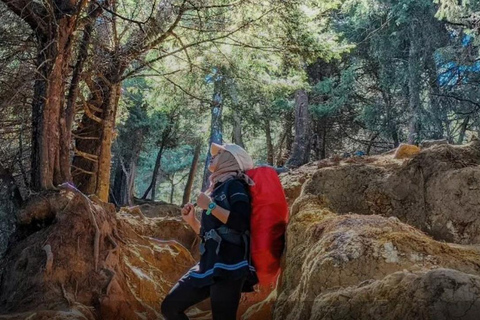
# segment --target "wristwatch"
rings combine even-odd
[[[213,209],[214,210],[217,206],[217,204],[216,203],[212,201],[208,206],[208,208],[206,212],[206,215],[210,215]]]

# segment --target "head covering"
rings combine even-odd
[[[210,150],[212,156],[217,154],[221,150],[227,151],[233,155],[238,163],[241,171],[247,171],[254,168],[254,164],[252,159],[248,153],[244,149],[238,145],[234,144],[226,144],[220,145],[212,142]]]
[[[219,155],[214,168],[213,166],[211,176],[209,177],[210,185],[207,192],[212,192],[215,184],[218,182],[223,182],[233,178],[237,178],[245,181],[248,185],[253,186],[254,184],[253,180],[243,172],[247,170],[253,169],[253,161],[246,151],[236,144],[227,144],[221,145],[212,143],[210,151],[213,156]],[[223,151],[222,153],[218,155],[219,151]]]

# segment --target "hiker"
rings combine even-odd
[[[200,222],[195,216],[194,204],[188,203],[182,209],[182,217],[202,239],[200,246],[201,257],[200,262],[186,273],[171,290],[162,303],[161,311],[166,320],[188,319],[184,312],[188,308],[210,297],[213,320],[235,320],[241,293],[254,291],[253,287],[258,281],[255,270],[251,264],[249,239],[250,217],[252,210],[248,187],[255,184],[244,172],[253,168],[253,161],[243,148],[234,144],[228,144],[220,145],[212,143],[210,150],[212,157],[208,168],[211,172],[209,188],[198,196],[196,204],[203,209]]]

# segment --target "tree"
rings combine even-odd
[[[128,117],[124,124],[120,125],[118,129],[119,134],[113,146],[114,162],[114,180],[111,195],[112,201],[118,206],[133,205],[135,176],[140,153],[145,149],[144,142],[152,130],[156,132],[155,128],[158,124],[148,114],[148,104],[144,96],[143,92],[149,89],[144,79],[140,78],[126,81],[123,86],[124,97],[123,101]]]
[[[65,86],[67,79],[70,59],[72,54],[73,36],[77,28],[84,5],[87,1],[53,1],[49,3],[51,6],[33,1],[19,0],[1,0],[9,9],[29,25],[35,35],[37,44],[37,59],[36,63],[38,72],[35,80],[32,107],[32,159],[31,164],[32,172],[31,186],[36,189],[52,188],[63,181],[71,181],[70,168],[62,165],[61,157],[65,157],[69,152],[69,141],[65,141],[64,135],[67,130],[66,115],[71,111],[64,108]]]
[[[147,199],[149,192],[151,195],[151,200],[155,200],[155,196],[157,184],[157,180],[158,176],[161,166],[162,157],[165,151],[169,148],[173,148],[178,146],[178,132],[179,116],[178,109],[174,109],[169,112],[165,114],[158,113],[158,117],[164,117],[164,124],[159,131],[157,126],[157,128],[160,138],[156,141],[156,145],[159,149],[156,157],[155,164],[152,174],[151,182],[142,197],[142,199]]]
[[[130,2],[120,5],[121,1],[106,1],[90,2],[82,0],[62,2],[52,1],[2,0],[8,9],[28,24],[35,35],[38,46],[36,64],[39,72],[34,85],[32,120],[32,186],[36,189],[49,189],[64,181],[73,181],[83,192],[96,194],[103,200],[107,200],[110,180],[111,151],[122,81],[152,67],[154,63],[172,57],[189,58],[188,49],[198,45],[227,37],[248,25],[252,22],[238,19],[226,29],[226,24],[218,24],[218,11],[239,10],[247,1],[228,3],[213,1],[203,2],[178,0],[152,1],[145,7]],[[71,176],[70,150],[72,128],[75,140],[73,165],[75,177]],[[83,106],[80,113],[76,104]],[[74,123],[80,117],[82,121]]]
[[[198,164],[201,148],[201,144],[200,140],[195,141],[194,153],[188,176],[187,181],[185,185],[183,197],[182,202],[182,206],[190,201],[191,201],[191,194],[195,175],[197,171]]]

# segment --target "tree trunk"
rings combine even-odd
[[[84,7],[84,0],[79,1],[71,0],[57,4],[38,2],[34,1],[2,0],[6,7],[29,25],[35,34],[37,41],[37,65],[32,106],[32,134],[31,171],[31,187],[36,190],[56,188],[55,186],[69,180],[69,163],[63,165],[60,160],[60,151],[69,147],[70,140],[61,137],[62,127],[66,121],[63,113],[65,90],[65,85],[70,74],[69,65],[74,39],[74,33],[77,26],[77,19],[80,14],[80,10]]]
[[[93,23],[94,19],[100,12],[100,10],[96,10],[95,6],[92,2],[88,7],[89,20],[84,29],[83,36],[80,42],[78,52],[76,64],[75,64],[66,101],[66,107],[63,114],[64,120],[61,127],[61,141],[69,142],[61,144],[60,153],[60,167],[62,171],[62,175],[65,176],[67,181],[73,181],[71,170],[71,152],[72,130],[75,114],[75,110],[79,93],[79,86],[85,62],[88,57],[88,49],[93,29]]]
[[[143,140],[145,132],[141,129],[129,134],[133,134],[135,143],[132,143],[131,151],[127,152],[127,156],[117,155],[115,163],[115,169],[113,189],[111,193],[115,200],[115,202],[118,206],[133,205],[134,190],[134,186],[137,164],[143,144]]]
[[[376,138],[379,136],[379,132],[375,132],[370,139],[369,143],[368,143],[366,151],[366,155],[370,155],[371,149]]]
[[[95,193],[101,200],[107,202],[109,193],[111,168],[111,151],[115,126],[116,111],[120,96],[121,86],[119,82],[112,87],[112,93],[109,100],[106,103],[103,114],[103,122],[99,157],[97,173],[97,181]]]
[[[285,126],[286,134],[286,147],[285,145],[286,150],[285,151],[288,156],[289,157],[291,153],[293,145],[294,139],[292,132],[292,128],[294,127],[295,123],[295,119],[294,112],[288,112],[286,116],[286,122]]]
[[[174,179],[175,177],[175,172],[173,172],[171,176],[171,181],[170,179],[171,184],[171,188],[170,193],[169,203],[173,203],[173,199],[175,187]]]
[[[316,160],[320,160],[325,158],[326,156],[326,132],[327,134],[326,125],[326,119],[322,117],[323,118],[317,119],[319,120],[314,121],[312,125],[315,127],[315,132],[314,139],[315,139],[312,143],[312,147],[315,154]]]
[[[222,144],[223,140],[223,124],[222,120],[223,102],[223,84],[224,78],[221,74],[217,74],[214,84],[214,91],[212,100],[211,111],[211,129],[209,141],[209,148],[204,169],[204,174],[202,186],[202,192],[208,188],[209,184],[210,171],[208,169],[209,163],[211,158],[210,147],[212,143]]]
[[[270,120],[266,118],[265,123],[266,142],[267,146],[267,162],[268,164],[273,166],[274,157],[274,153],[272,139],[271,131]]]
[[[273,149],[277,150],[277,153],[275,159],[275,165],[279,167],[282,166],[283,166],[283,145],[285,144],[286,136],[287,133],[285,129],[282,135],[275,148]]]
[[[310,116],[308,108],[308,96],[305,90],[298,90],[295,95],[295,138],[291,155],[286,164],[287,166],[292,168],[301,166],[309,161],[310,145]]]
[[[470,118],[471,117],[467,116],[462,123],[460,130],[459,136],[457,142],[458,145],[462,145],[465,139],[466,130],[467,130],[470,119]]]
[[[149,186],[143,195],[142,199],[146,199],[150,191],[151,193],[151,200],[155,200],[156,184],[161,164],[161,158],[165,149],[166,149],[173,134],[175,130],[175,121],[176,115],[173,111],[169,116],[169,121],[167,126],[161,134],[160,147],[159,154],[158,152],[152,176],[152,180]]]
[[[234,118],[233,135],[233,143],[234,143],[244,148],[244,146],[242,132],[241,118],[238,112],[235,109],[233,117]]]
[[[34,98],[32,106],[32,123],[33,129],[32,136],[31,185],[34,190],[50,189],[70,179],[69,171],[70,163],[60,163],[60,150],[69,149],[70,141],[65,137],[61,137],[61,132],[66,120],[63,113],[65,86],[69,72],[69,62],[72,50],[73,34],[76,24],[76,16],[62,18],[56,21],[49,34],[38,34],[39,44],[37,62],[39,75],[34,85]]]
[[[318,146],[319,150],[318,159],[325,159],[326,157],[326,146],[327,128],[325,119],[323,119],[319,122],[319,126],[317,129],[319,134],[318,137]]]
[[[396,148],[398,147],[400,143],[397,129],[395,128],[397,127],[393,127],[391,130],[391,136],[394,143],[394,148]]]
[[[420,50],[420,45],[421,45],[419,37],[417,33],[417,28],[413,22],[410,27],[410,42],[408,64],[409,80],[408,78],[409,100],[409,106],[411,114],[410,116],[409,125],[408,143],[411,144],[418,142],[419,136],[419,132],[421,104],[420,96],[421,84],[421,73]]]
[[[293,112],[288,112],[285,116],[286,122],[285,120],[284,131],[278,145],[278,152],[276,160],[276,166],[280,167],[284,166],[286,161],[289,157],[291,153],[293,141],[292,129],[294,121],[293,120]],[[283,146],[285,143],[285,150],[283,150]]]
[[[327,154],[326,151],[327,147],[326,143],[327,135],[327,130],[326,126],[323,126],[322,130],[321,145],[320,159],[325,159]]]
[[[123,159],[119,156],[115,158],[115,163],[114,180],[113,187],[111,191],[111,197],[110,202],[116,203],[115,204],[120,207],[128,204],[128,186],[127,188],[128,173],[127,166],[123,163]]]
[[[110,183],[111,163],[111,148],[115,130],[115,121],[121,90],[121,84],[120,79],[126,67],[125,61],[119,62],[120,58],[115,56],[110,56],[110,62],[105,70],[98,70],[99,76],[93,81],[86,78],[91,94],[90,100],[82,102],[85,112],[76,134],[75,147],[75,156],[73,162],[74,171],[73,176],[76,185],[80,190],[86,194],[95,194],[103,201],[108,201]]]
[[[197,142],[195,146],[194,155],[190,169],[186,185],[185,186],[182,203],[182,206],[189,202],[190,201],[193,184],[198,165],[198,161],[200,153],[201,147],[201,143]]]
[[[151,192],[151,200],[155,200],[155,192],[157,179],[161,163],[161,159],[163,154],[164,148],[164,144],[162,140],[162,143],[158,152],[157,155],[154,168],[152,175],[152,179],[150,184],[149,186],[142,197],[142,199],[146,199],[147,198],[149,193]]]
[[[433,54],[428,58],[427,69],[429,80],[430,112],[432,116],[433,120],[434,132],[431,138],[436,139],[441,139],[445,138],[444,128],[443,123],[444,119],[448,119],[448,115],[445,111],[449,109],[444,106],[445,103],[440,96],[440,88],[438,82],[438,75],[436,66],[435,55]]]

